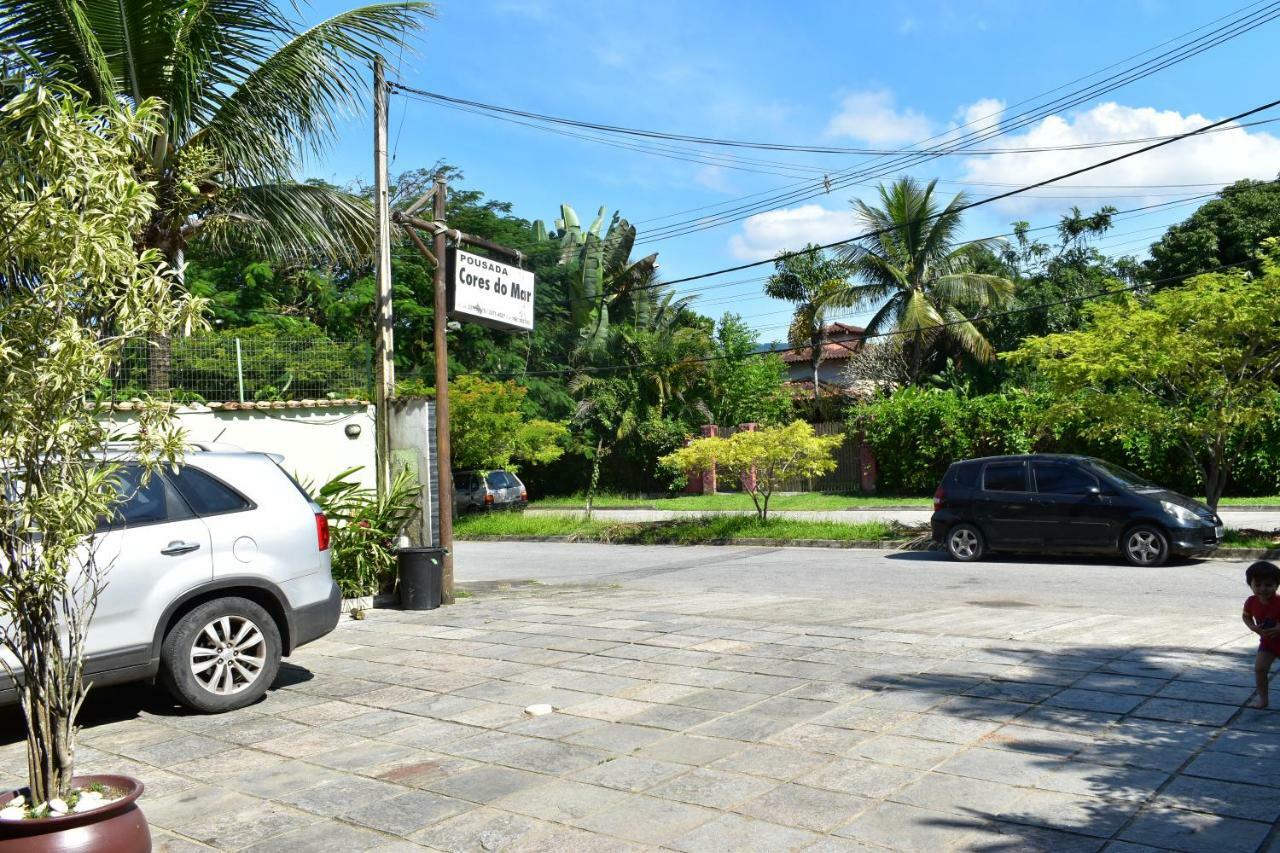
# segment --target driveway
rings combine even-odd
[[[252,708],[217,717],[186,716],[152,689],[106,689],[87,703],[81,769],[134,773],[148,785],[142,802],[160,850],[684,850],[1211,850],[1217,853],[1273,849],[1280,808],[1280,714],[1240,709],[1251,688],[1251,651],[1236,616],[1244,591],[1240,565],[1208,562],[1142,572],[1107,564],[999,563],[963,567],[908,555],[798,549],[654,549],[613,546],[462,543],[457,571],[474,596],[431,612],[373,611],[365,621],[344,620],[333,634],[293,657],[268,697]],[[0,759],[1,782],[16,784],[25,757],[10,713]],[[531,718],[524,708],[551,703],[554,713]]]

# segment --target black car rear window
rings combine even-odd
[[[971,463],[955,464],[951,472],[951,481],[956,487],[972,489],[977,488],[980,470],[980,466]]]
[[[984,488],[988,491],[1019,492],[1027,492],[1025,464],[1021,462],[1011,462],[1007,463],[989,463],[985,469]]]

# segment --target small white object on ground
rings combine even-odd
[[[540,716],[552,713],[553,707],[549,704],[537,704],[526,707],[523,711],[530,716]]]
[[[64,815],[68,812],[69,808],[66,802],[60,798],[54,798],[49,801],[50,811],[55,814]]]
[[[7,806],[0,810],[0,819],[7,820],[19,820],[25,818],[25,809],[20,806]]]
[[[8,807],[20,807],[25,806],[26,803],[24,795],[18,794],[11,799],[6,805]]]

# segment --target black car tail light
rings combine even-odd
[[[943,505],[945,497],[945,492],[942,486],[940,484],[934,494],[933,507],[936,512],[941,509]]]

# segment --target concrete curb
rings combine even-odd
[[[689,545],[780,547],[806,547],[840,549],[913,550],[934,550],[930,547],[909,548],[916,540],[862,540],[782,539],[737,538],[708,540],[694,543],[653,541],[640,543],[627,541],[609,542],[590,538],[570,536],[524,536],[485,534],[458,537],[459,541],[551,542],[581,544],[598,544]],[[1214,558],[1237,560],[1280,559],[1280,548],[1274,549],[1220,548],[1210,555]]]

